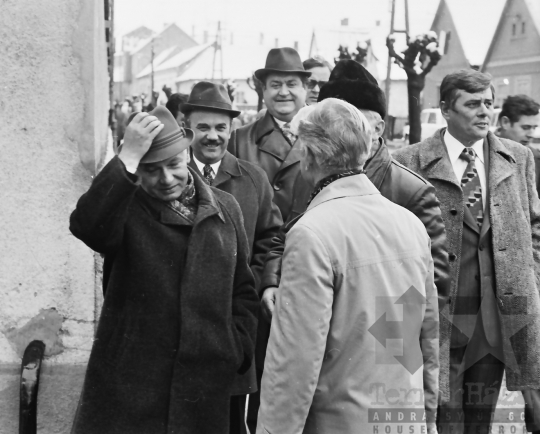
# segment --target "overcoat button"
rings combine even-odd
[[[450,212],[452,215],[456,215],[457,214],[457,210],[455,209],[451,209]]]
[[[449,260],[453,262],[454,261],[456,260],[457,256],[455,254],[451,253],[449,255]]]
[[[281,189],[282,185],[282,184],[278,182],[279,183],[274,184],[273,186],[274,190],[279,191]]]

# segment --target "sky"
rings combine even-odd
[[[166,24],[174,22],[191,36],[194,29],[196,34],[201,35],[205,29],[212,35],[220,20],[224,35],[233,34],[236,41],[240,38],[257,38],[261,32],[271,40],[279,37],[280,45],[292,45],[295,40],[302,44],[307,44],[314,28],[339,26],[341,19],[348,18],[350,27],[374,27],[378,20],[381,26],[389,29],[391,0],[274,0],[267,2],[254,0],[115,0],[115,34],[118,41],[123,35],[142,25],[158,31]],[[409,8],[411,33],[429,30],[439,0],[409,0]],[[397,14],[397,25],[403,27],[403,8],[404,0],[396,0]]]

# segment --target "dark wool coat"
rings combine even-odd
[[[292,148],[290,143],[285,138],[281,130],[268,111],[262,118],[233,132],[228,145],[228,151],[238,158],[255,164],[264,170],[274,190],[274,201],[280,209],[283,220],[287,221],[291,208],[295,181],[300,170],[299,163],[302,155],[298,148]]]
[[[251,249],[251,268],[255,277],[257,288],[261,276],[265,258],[272,240],[283,223],[279,209],[273,202],[273,191],[263,170],[254,164],[238,159],[227,151],[222,159],[217,173],[213,181],[212,186],[233,195],[238,202],[242,211],[248,242]],[[232,390],[232,395],[247,394],[257,391],[257,386],[254,365],[249,370],[245,375],[238,375]],[[193,157],[189,165],[193,170],[200,174]]]
[[[505,362],[508,366],[515,358],[518,370],[506,369],[507,385],[510,390],[540,389],[540,299],[538,295],[540,270],[540,204],[535,184],[534,158],[530,150],[518,143],[488,134],[487,138],[489,149],[489,201],[487,208],[490,217],[495,277],[495,294],[501,317],[501,330]],[[449,303],[440,324],[441,341],[440,364],[440,389],[444,400],[449,396],[449,358],[451,323],[444,320],[445,315],[451,320],[457,295],[462,251],[463,213],[463,192],[455,176],[442,136],[443,128],[424,141],[401,149],[392,154],[395,159],[428,180],[436,189],[436,193],[441,205],[442,216],[445,223],[452,281]]]
[[[104,304],[73,429],[75,434],[142,433],[227,433],[231,385],[237,372],[242,373],[249,368],[253,355],[258,301],[249,264],[249,249],[239,206],[232,196],[208,186],[192,171],[198,198],[198,210],[193,226],[164,203],[149,196],[136,184],[136,177],[128,173],[116,156],[95,179],[88,192],[81,197],[71,217],[70,231],[92,249],[105,255],[105,264],[108,271]]]

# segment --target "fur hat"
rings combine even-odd
[[[378,85],[377,80],[359,63],[353,60],[340,60],[336,65],[331,74],[328,82],[321,88],[318,99],[319,102],[327,98],[336,98],[341,99],[353,105],[359,109],[371,110],[380,114],[383,119],[386,117],[386,101],[385,96],[382,90]]]

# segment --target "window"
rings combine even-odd
[[[525,34],[526,26],[526,24],[524,20],[521,24],[521,33],[524,34]]]
[[[516,34],[516,23],[513,23],[512,26],[512,36],[515,36]]]

